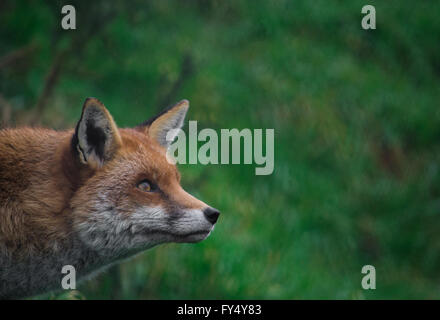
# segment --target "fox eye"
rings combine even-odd
[[[147,180],[143,180],[137,184],[137,188],[141,190],[142,191],[147,192],[151,192],[155,191],[155,189],[151,183]]]

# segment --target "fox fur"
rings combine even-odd
[[[0,130],[0,299],[22,298],[61,288],[62,267],[66,265],[75,266],[77,280],[86,278],[123,259],[162,243],[173,242],[197,242],[206,238],[211,232],[218,217],[219,212],[184,191],[180,185],[180,175],[176,167],[166,159],[166,150],[172,140],[165,138],[169,131],[181,127],[189,105],[188,101],[184,100],[152,119],[134,128],[119,129],[111,115],[101,102],[94,98],[88,98],[84,104],[82,114],[75,129],[64,131],[28,127]]]

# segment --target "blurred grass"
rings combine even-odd
[[[78,118],[83,100],[88,96],[96,96],[104,102],[120,127],[135,125],[159,111],[163,101],[189,98],[191,106],[187,120],[198,120],[199,128],[275,128],[275,172],[269,176],[254,176],[254,165],[181,165],[182,184],[190,192],[221,210],[223,214],[210,238],[199,244],[171,244],[157,247],[81,285],[79,295],[89,299],[176,299],[181,298],[222,299],[326,299],[439,298],[440,262],[440,174],[439,170],[440,110],[439,2],[371,1],[377,12],[377,30],[365,31],[360,28],[362,1],[197,1],[190,3],[163,1],[125,5],[118,1],[115,18],[77,56],[74,51],[65,64],[58,84],[41,118],[43,125],[58,128],[73,126]],[[42,90],[43,81],[56,52],[73,43],[72,31],[59,30],[59,10],[46,4],[34,4],[30,10],[26,1],[17,1],[0,14],[0,55],[33,42],[39,49],[35,55],[17,66],[0,70],[0,93],[12,103],[16,123],[30,111]],[[375,265],[377,273],[377,290],[361,290],[361,267],[366,264]],[[190,59],[190,71],[173,93],[171,89],[181,75],[185,57]],[[77,4],[78,28],[82,27],[81,15],[85,7]]]

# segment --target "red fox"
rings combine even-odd
[[[61,288],[63,265],[74,265],[78,280],[86,278],[115,263],[156,245],[169,242],[198,242],[208,237],[219,217],[220,212],[184,191],[180,185],[180,175],[176,167],[167,160],[166,151],[171,142],[169,133],[181,127],[190,104],[185,99],[135,128],[119,129],[105,106],[95,98],[87,98],[84,104],[80,119],[75,129],[61,132],[46,129],[28,128],[6,129],[0,130],[0,298],[22,298]]]

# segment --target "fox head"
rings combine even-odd
[[[88,98],[84,104],[80,120],[77,124],[71,143],[74,156],[82,172],[88,172],[89,176],[76,192],[71,201],[71,208],[73,212],[73,227],[83,242],[92,249],[116,253],[146,249],[159,244],[169,242],[198,242],[209,236],[219,216],[219,211],[190,195],[180,185],[180,175],[175,165],[166,159],[166,151],[177,133],[176,129],[181,128],[190,103],[184,100],[171,107],[149,120],[134,128],[119,129],[108,111],[100,101],[94,98]]]

